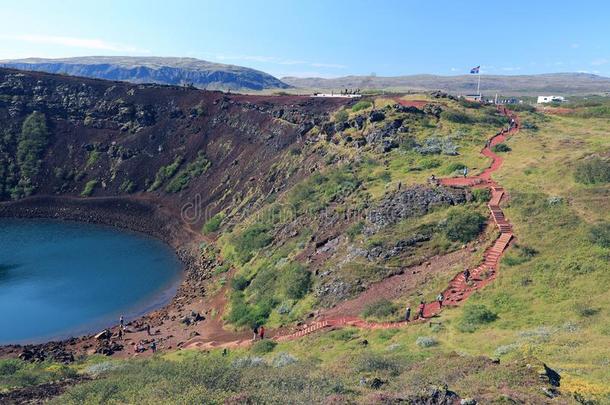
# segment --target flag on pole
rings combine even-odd
[[[480,66],[480,65],[476,67],[474,67],[470,70],[470,74],[479,74]]]

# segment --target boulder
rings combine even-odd
[[[385,115],[382,111],[376,110],[375,110],[370,113],[369,118],[370,122],[376,122],[381,121],[385,119]]]

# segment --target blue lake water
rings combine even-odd
[[[0,219],[0,344],[37,342],[95,332],[105,327],[117,324],[120,314],[129,319],[166,304],[176,292],[182,269],[181,264],[170,247],[155,239],[139,234],[108,227],[64,221],[42,220]]]

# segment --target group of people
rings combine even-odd
[[[135,353],[141,353],[147,350],[146,347],[145,341],[141,340],[134,346],[134,349]],[[155,340],[149,343],[149,347],[152,352],[152,353],[156,353],[157,349],[157,345]]]
[[[420,301],[417,309],[417,313],[414,319],[415,320],[421,319],[425,318],[424,312],[425,312],[426,305],[424,301]],[[442,292],[437,295],[436,300],[439,306],[439,309],[441,309],[443,305],[443,301],[445,300],[444,294]],[[411,307],[407,306],[404,319],[407,323],[411,321]],[[467,267],[462,274],[466,283],[470,283],[470,271]]]
[[[252,329],[253,333],[253,339],[251,340],[255,341],[258,339],[263,340],[265,336],[265,330],[264,326],[262,326],[254,325]]]

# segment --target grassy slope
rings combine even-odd
[[[514,225],[518,244],[535,249],[538,253],[526,261],[518,254],[522,249],[511,247],[496,282],[472,297],[464,307],[446,310],[434,325],[422,324],[395,331],[342,330],[307,337],[301,340],[279,344],[271,353],[260,356],[271,362],[280,352],[288,352],[300,361],[288,372],[301,376],[308,391],[320,376],[342,389],[324,387],[321,393],[339,392],[350,397],[370,396],[375,391],[360,386],[359,379],[377,377],[388,380],[387,392],[414,392],[430,384],[446,382],[463,397],[499,398],[502,391],[530,403],[541,403],[540,388],[520,366],[532,356],[540,359],[559,371],[563,377],[561,389],[566,393],[577,392],[600,401],[608,400],[610,381],[607,371],[609,363],[610,303],[606,291],[609,284],[608,251],[593,245],[586,239],[590,224],[600,220],[610,221],[608,186],[585,186],[575,183],[572,176],[574,162],[585,155],[610,149],[607,133],[610,128],[609,120],[566,117],[551,117],[546,120],[523,113],[523,120],[537,121],[540,131],[525,130],[507,142],[513,151],[505,154],[505,166],[494,176],[509,192],[511,199],[504,212]],[[388,165],[392,181],[414,182],[413,175],[421,182],[432,172],[440,173],[440,167],[412,172],[404,162],[412,155],[415,165],[430,157],[419,157],[398,149],[389,154]],[[491,128],[476,126],[468,131],[473,140],[460,141],[462,156],[441,158],[442,165],[455,161],[466,163],[471,169],[485,167],[476,153]],[[474,332],[463,332],[459,325],[465,311],[480,303],[499,315],[495,322],[478,326]],[[120,383],[125,376],[118,372],[110,372],[110,382],[101,381],[77,390],[78,396],[107,390],[110,397],[126,399],[131,395],[128,386],[113,387],[112,382]],[[196,384],[202,381],[185,381],[179,372],[166,366],[156,368],[152,366],[139,368],[143,374],[135,373],[131,383],[156,380],[145,370],[165,370],[177,384]],[[179,394],[161,382],[161,392],[147,385],[143,400],[157,396],[176,399]],[[482,367],[474,356],[501,357],[501,367]],[[277,372],[265,369],[254,374],[267,375],[274,385],[280,378]],[[184,358],[192,355],[176,352],[164,356],[181,364]],[[409,221],[387,231],[391,234],[412,229]],[[416,342],[423,337],[431,337],[437,344],[426,348]],[[254,355],[242,350],[230,353],[230,359]],[[379,189],[372,195],[381,195],[384,186],[371,183],[368,191]],[[437,221],[442,212],[438,211],[423,220]],[[247,376],[240,382],[246,390],[253,378]],[[549,204],[549,197],[563,197],[559,204]],[[327,145],[338,153],[351,153],[337,146]],[[253,392],[267,392],[257,382]],[[303,309],[309,309],[313,303],[306,297]],[[276,250],[272,254],[293,255],[289,248],[287,253]],[[200,354],[193,355],[204,365],[206,361]],[[444,123],[444,130],[456,124]],[[467,356],[454,357],[453,351]],[[433,280],[441,286],[444,280]]]

